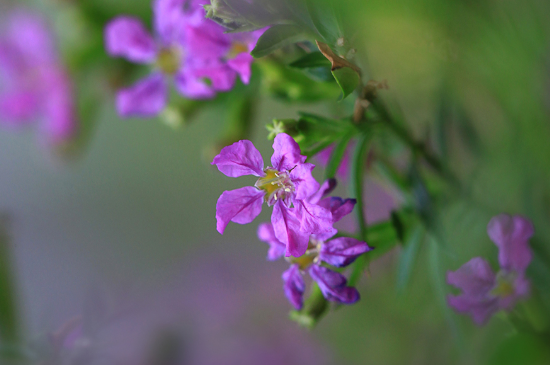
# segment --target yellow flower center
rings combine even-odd
[[[256,181],[255,187],[265,192],[265,200],[267,204],[271,206],[278,200],[284,200],[290,196],[294,191],[294,185],[290,179],[288,172],[280,172],[274,169],[268,168],[264,170],[266,175]]]
[[[497,275],[497,280],[496,278],[497,283],[493,289],[491,290],[491,294],[501,297],[507,297],[514,294],[515,289],[513,284],[516,276],[512,273],[506,273],[501,271]]]
[[[229,59],[233,58],[242,53],[248,53],[248,46],[245,44],[241,42],[233,42],[232,46],[228,53],[228,57]]]
[[[179,70],[181,65],[182,55],[180,50],[174,47],[169,48],[164,48],[160,50],[157,56],[156,65],[164,74],[171,75],[175,74]]]

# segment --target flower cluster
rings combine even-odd
[[[48,27],[40,16],[24,11],[16,11],[7,17],[0,34],[0,123],[12,127],[22,127],[38,120],[41,122],[40,126],[49,141],[55,143],[61,143],[73,136],[76,130],[72,84],[58,57],[53,35]]]
[[[525,271],[531,262],[532,256],[528,242],[534,232],[533,226],[529,220],[520,216],[511,216],[502,214],[495,217],[489,222],[487,230],[489,236],[499,249],[499,257],[500,271],[495,275],[488,262],[480,257],[475,257],[454,272],[448,272],[447,277],[448,284],[458,287],[464,291],[460,296],[448,296],[448,304],[460,313],[468,313],[477,324],[483,324],[495,313],[500,310],[511,310],[518,300],[528,295],[530,285],[525,275]]]
[[[305,290],[305,284],[301,271],[307,270],[312,279],[317,282],[324,296],[328,300],[346,304],[351,304],[359,300],[359,292],[353,287],[347,286],[347,280],[343,275],[321,265],[324,263],[339,268],[348,266],[364,253],[373,249],[365,243],[350,237],[344,237],[332,238],[337,232],[333,230],[325,234],[311,235],[306,253],[298,258],[288,258],[291,267],[283,273],[284,291],[291,304],[297,309],[301,309],[303,305],[303,297]],[[311,204],[317,204],[330,210],[333,217],[333,222],[337,222],[352,211],[356,202],[354,199],[343,199],[336,197],[324,197],[334,189],[336,184],[334,178],[324,182],[318,192],[308,199]],[[277,239],[272,224],[264,223],[259,226],[258,237],[263,241],[269,244],[268,260],[273,261],[283,257],[285,250],[285,245]]]
[[[268,254],[268,260],[274,260],[283,256],[289,257],[292,266],[284,273],[285,293],[293,305],[298,309],[302,307],[305,285],[300,271],[309,268],[309,274],[319,285],[325,297],[330,300],[350,304],[358,300],[359,295],[356,289],[346,286],[346,280],[344,276],[321,265],[321,261],[340,268],[349,265],[360,255],[372,249],[365,243],[352,238],[343,237],[330,240],[337,232],[333,224],[352,211],[356,202],[352,199],[343,199],[336,197],[324,197],[335,188],[335,179],[328,180],[320,187],[311,174],[314,165],[305,162],[306,157],[301,155],[300,149],[294,139],[287,134],[281,133],[275,137],[273,148],[274,153],[271,159],[271,166],[265,168],[261,155],[250,141],[242,140],[224,148],[212,163],[224,174],[231,177],[253,175],[259,177],[255,185],[222,193],[216,205],[217,230],[222,234],[230,221],[243,224],[251,223],[260,213],[264,202],[273,207],[271,222],[260,225],[258,234],[261,240],[268,242],[271,247]]]
[[[206,99],[214,97],[217,92],[232,90],[238,75],[245,84],[250,81],[252,57],[249,53],[263,31],[238,34],[226,34],[223,27],[206,18],[202,0],[155,0],[153,4],[155,37],[151,36],[140,20],[129,16],[120,16],[111,21],[105,28],[105,44],[108,55],[124,57],[131,62],[150,65],[152,69],[151,74],[130,87],[119,91],[116,102],[118,113],[124,117],[136,116],[143,117],[155,116],[164,109],[168,101],[169,83],[173,83],[176,90],[185,97],[192,99]]]

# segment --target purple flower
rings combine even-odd
[[[112,56],[121,56],[134,63],[151,65],[153,70],[151,75],[139,81],[133,86],[119,91],[116,104],[119,114],[124,117],[134,116],[145,117],[155,116],[163,110],[167,102],[169,81],[173,81],[176,90],[185,97],[193,99],[206,99],[214,97],[217,92],[233,89],[237,75],[247,84],[250,78],[250,65],[253,59],[248,53],[256,42],[259,36],[255,33],[239,36],[225,34],[223,27],[204,17],[203,1],[167,0],[154,0],[153,5],[155,37],[151,36],[140,20],[129,16],[120,16],[111,21],[105,28],[105,42],[107,53]]]
[[[292,264],[290,268],[283,273],[282,277],[284,284],[284,291],[286,296],[291,303],[295,308],[299,310],[303,307],[303,295],[305,291],[305,283],[301,274],[300,269],[298,264]]]
[[[41,16],[23,11],[16,11],[9,15],[0,34],[0,123],[12,127],[20,127],[25,126],[34,121],[41,120],[40,128],[50,141],[54,143],[60,143],[66,141],[74,135],[77,126],[75,115],[72,85],[70,79],[58,58],[53,35]]]
[[[447,273],[447,283],[463,290],[459,296],[448,295],[448,304],[458,312],[470,314],[475,322],[480,325],[485,323],[493,314],[500,310],[511,310],[518,300],[529,294],[529,282],[525,276],[525,271],[532,258],[528,243],[534,232],[533,226],[529,220],[520,216],[511,216],[502,214],[490,219],[487,230],[489,236],[499,249],[499,257],[500,271],[495,275],[487,261],[479,257],[473,258],[456,271]]]
[[[287,258],[292,267],[283,274],[284,289],[286,296],[296,309],[301,309],[303,301],[304,286],[296,284],[302,282],[300,270],[304,270],[310,267],[308,271],[313,280],[317,282],[326,299],[345,304],[352,304],[360,298],[356,288],[348,287],[346,278],[340,274],[320,265],[322,261],[336,267],[345,267],[354,262],[356,258],[373,249],[364,242],[348,237],[331,238],[336,234],[336,229],[329,232],[318,234],[312,234],[309,238],[308,247],[304,255],[298,258]],[[272,261],[282,257],[285,251],[285,245],[276,237],[272,225],[268,223],[262,223],[258,230],[258,237],[263,241],[269,244],[268,260]],[[308,199],[311,204],[321,201],[337,201],[342,203],[327,208],[332,212],[341,210],[343,206],[349,215],[355,203],[353,199],[342,199],[322,198],[335,188],[335,180],[331,179],[324,182],[319,191]],[[342,217],[336,216],[337,220]]]
[[[359,294],[356,288],[347,286],[347,279],[341,274],[319,265],[312,265],[309,270],[309,273],[312,279],[316,281],[324,296],[328,300],[338,302],[344,304],[352,304],[358,301],[360,298]]]
[[[222,193],[216,205],[217,230],[222,234],[230,221],[241,224],[248,224],[260,214],[264,200],[270,206],[274,207],[271,219],[274,235],[286,248],[286,255],[298,257],[304,254],[307,249],[310,234],[331,232],[333,219],[330,211],[316,204],[309,203],[308,198],[318,190],[319,185],[310,173],[315,166],[305,162],[306,157],[301,155],[298,144],[288,134],[279,134],[275,139],[273,147],[274,151],[271,160],[271,167],[263,168],[264,164],[260,154],[250,141],[244,140],[235,143],[222,149],[219,155],[214,158],[212,164],[217,166],[221,172],[230,177],[237,177],[247,175],[253,175],[259,177],[254,187],[246,187]]]

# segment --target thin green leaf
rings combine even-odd
[[[278,49],[305,39],[306,37],[301,27],[290,25],[274,25],[264,32],[263,34],[259,39],[254,49],[251,53],[252,57],[258,58],[266,56]]]
[[[343,158],[350,140],[354,135],[354,133],[348,133],[342,137],[336,145],[332,153],[329,161],[325,170],[325,179],[329,179],[334,178]]]
[[[360,83],[360,75],[354,70],[350,68],[344,67],[342,68],[333,70],[332,73],[336,81],[340,87],[342,91],[342,100],[348,96],[353,93]]]
[[[418,223],[414,228],[407,239],[403,249],[400,254],[399,258],[397,276],[397,281],[396,288],[398,292],[402,291],[406,287],[408,283],[422,242],[424,230],[422,225]]]
[[[367,153],[373,133],[365,132],[360,137],[354,152],[352,167],[352,179],[351,186],[353,194],[352,194],[357,201],[355,209],[356,216],[360,232],[359,239],[368,242],[367,238],[368,232],[368,226],[366,218],[363,196],[365,167],[366,163]],[[358,281],[368,263],[366,254],[362,254],[356,261],[353,266],[353,270],[351,275],[349,281],[352,286]]]
[[[440,244],[436,242],[434,236],[430,235],[428,240],[429,244],[429,260],[431,275],[437,301],[439,302],[440,306],[451,332],[455,338],[460,349],[464,347],[464,340],[456,319],[456,315],[451,310],[447,303],[446,297],[445,272],[442,266],[440,258]]]
[[[307,7],[312,21],[316,29],[326,42],[330,44],[335,45],[338,39],[343,36],[338,21],[340,17],[338,9],[334,4],[334,1],[330,0],[306,0]]]
[[[405,228],[401,219],[397,213],[398,212],[392,211],[390,216],[392,224],[396,232],[396,234],[398,238],[401,242],[404,242],[405,230]]]
[[[355,208],[358,224],[360,228],[360,236],[362,240],[367,240],[367,223],[364,211],[363,189],[364,189],[364,172],[366,164],[367,154],[370,145],[372,134],[368,132],[364,132],[360,137],[355,150],[353,158],[352,169],[353,178],[351,183],[354,198],[357,200],[357,204]]]
[[[299,68],[303,69],[304,68],[310,68],[325,67],[330,69],[332,63],[320,52],[313,52],[307,54],[299,59],[289,64],[290,67]]]
[[[5,222],[0,221],[0,340],[6,343],[16,343],[19,336],[18,318],[13,273],[11,267],[11,257],[9,247],[9,240],[4,230]]]

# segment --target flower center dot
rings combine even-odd
[[[181,52],[176,48],[172,47],[170,48],[164,48],[159,51],[156,62],[157,67],[161,70],[164,74],[171,75],[175,74],[180,68],[181,64]]]
[[[278,200],[282,200],[288,204],[287,200],[295,190],[294,185],[291,180],[288,172],[280,172],[274,169],[268,168],[264,171],[267,175],[257,180],[255,186],[259,189],[265,191],[265,200],[269,206],[275,204]]]

